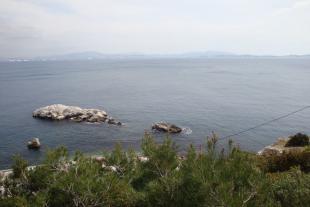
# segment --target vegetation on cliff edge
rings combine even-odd
[[[251,206],[308,206],[310,202],[310,190],[309,157],[309,150],[300,155],[305,161],[295,164],[290,162],[291,157],[286,157],[284,161],[279,158],[267,160],[250,153],[242,151],[229,142],[228,150],[219,152],[215,150],[217,138],[214,134],[208,139],[205,149],[197,151],[191,144],[185,156],[178,155],[175,143],[169,137],[161,143],[156,143],[151,135],[145,134],[141,144],[142,154],[138,154],[132,150],[124,151],[119,144],[111,153],[104,153],[104,161],[99,162],[78,152],[74,155],[73,160],[69,159],[68,151],[63,147],[58,148],[47,153],[45,160],[42,164],[31,170],[26,170],[27,162],[18,156],[14,157],[13,174],[10,178],[4,180],[2,184],[5,190],[0,198],[0,207],[7,207],[11,206],[24,207],[48,206],[52,207],[69,206],[109,206],[113,207],[130,206],[167,206],[171,207],[190,206],[228,206],[232,207]],[[138,160],[138,156],[143,156],[148,159]],[[286,168],[282,167],[283,162],[287,163]]]

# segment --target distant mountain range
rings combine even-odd
[[[287,55],[283,56],[263,55],[242,55],[225,52],[215,51],[208,51],[204,52],[190,52],[186,53],[164,54],[144,54],[140,53],[116,54],[108,54],[96,52],[89,52],[71,53],[67,54],[50,56],[46,56],[31,58],[20,58],[0,59],[0,61],[11,61],[15,62],[28,61],[53,61],[76,60],[90,60],[113,59],[141,59],[164,58],[304,58],[310,58],[310,55]]]

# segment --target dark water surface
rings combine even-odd
[[[66,145],[70,151],[80,150],[88,153],[97,152],[103,149],[109,149],[117,142],[121,142],[124,146],[138,148],[140,141],[145,129],[149,129],[153,122],[166,121],[191,129],[193,133],[172,136],[174,140],[180,145],[180,150],[190,143],[198,145],[205,141],[205,137],[213,131],[217,132],[221,137],[269,120],[310,104],[310,59],[177,59],[158,59],[156,60],[122,60],[59,62],[22,62],[0,63],[0,169],[10,166],[12,154],[20,154],[35,164],[39,161],[47,148],[53,148],[60,145]],[[31,115],[33,110],[39,107],[59,103],[89,108],[97,108],[106,110],[109,114],[125,123],[125,127],[116,127],[103,124],[99,125],[81,123],[61,122],[53,122],[33,119]],[[272,143],[277,137],[290,135],[299,132],[310,133],[310,109],[281,120],[233,138],[243,149],[255,151],[268,144]],[[39,151],[29,151],[26,146],[26,142],[32,137],[39,137],[44,147]]]

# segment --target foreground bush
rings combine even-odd
[[[177,155],[177,146],[168,138],[160,144],[156,143],[150,135],[146,134],[142,141],[142,151],[141,155],[131,150],[127,151],[122,150],[121,146],[117,145],[111,153],[104,153],[105,161],[99,162],[78,152],[70,160],[66,149],[62,147],[47,153],[45,161],[39,166],[32,170],[26,170],[26,162],[19,157],[15,158],[13,176],[3,182],[6,191],[0,199],[0,206],[29,206],[33,207],[40,206],[112,206],[196,206],[309,206],[310,200],[310,176],[296,167],[281,173],[273,173],[262,166],[262,162],[255,155],[241,151],[230,143],[227,152],[218,153],[215,149],[217,140],[215,134],[210,137],[204,150],[197,150],[190,145],[184,157]],[[139,161],[138,157],[142,155],[147,158]]]
[[[286,147],[296,147],[301,146],[301,147],[305,146],[310,145],[309,136],[305,134],[299,133],[298,133],[295,135],[290,137],[288,141],[285,146]]]
[[[287,171],[294,167],[298,167],[302,171],[308,173],[310,172],[310,151],[306,149],[306,150],[301,151],[297,151],[285,152],[281,155],[269,156],[265,156],[260,158],[260,168],[266,172],[280,172]]]

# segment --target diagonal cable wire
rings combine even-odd
[[[252,130],[269,124],[277,121],[288,117],[292,115],[305,110],[310,108],[310,104],[309,106],[306,106],[294,111],[287,114],[285,114],[276,118],[259,124],[254,126],[240,131],[223,137],[219,138],[219,140],[224,140],[229,138],[235,136],[239,135]]]

